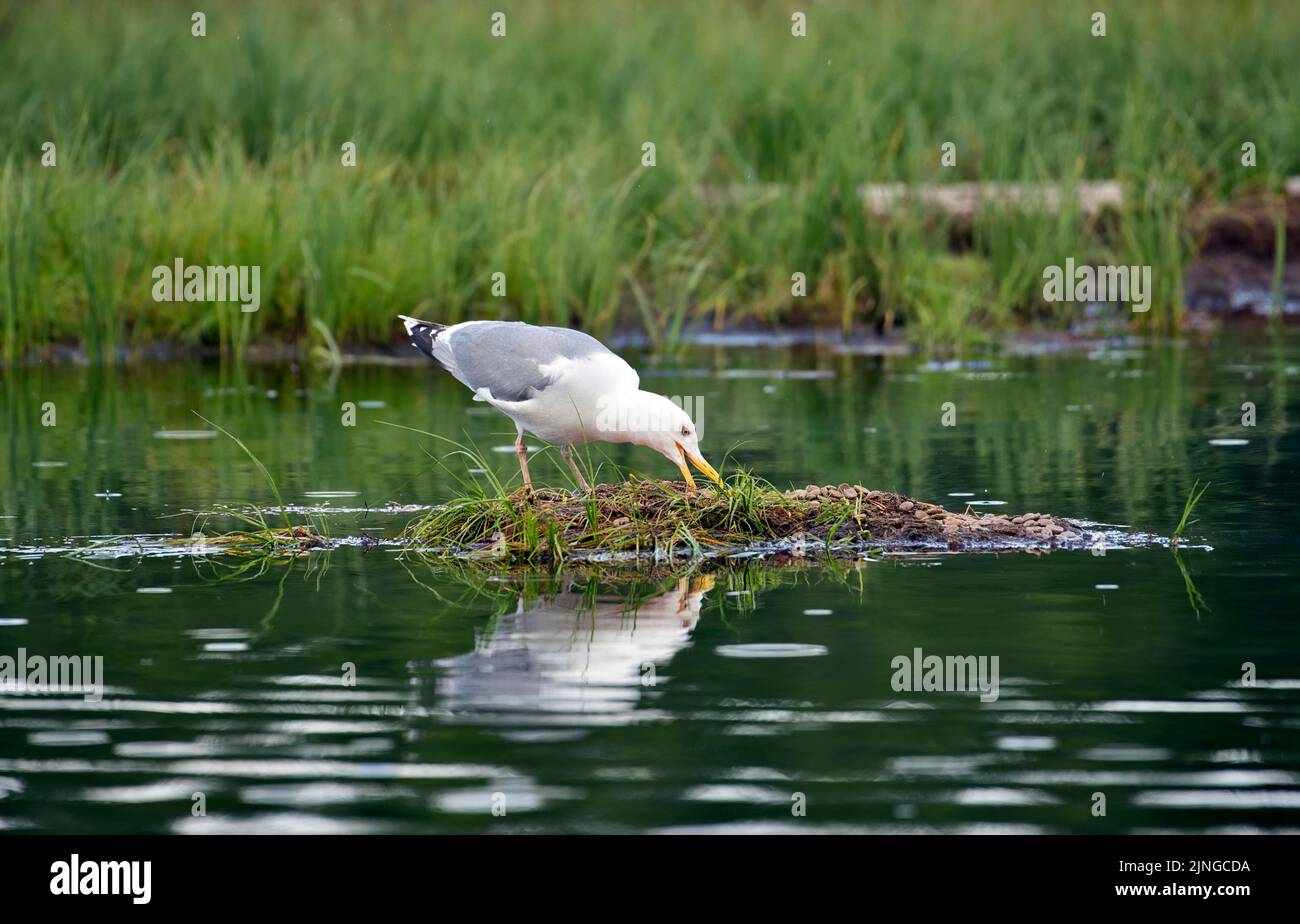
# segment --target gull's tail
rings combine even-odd
[[[444,368],[448,368],[435,353],[434,344],[440,334],[447,329],[446,325],[421,320],[402,315],[397,315],[403,322],[411,343]]]

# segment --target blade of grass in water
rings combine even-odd
[[[285,528],[292,530],[293,526],[288,516],[287,510],[274,478],[266,467],[242,440],[196,411],[192,411],[196,416],[232,440],[250,459],[261,473],[270,487],[283,523]]]
[[[1171,544],[1176,546],[1180,540],[1186,528],[1197,521],[1190,518],[1201,498],[1211,485],[1208,481],[1198,492],[1199,479],[1193,485],[1189,493],[1180,519],[1172,535]]]

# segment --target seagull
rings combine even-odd
[[[400,315],[411,343],[474,392],[474,400],[487,403],[515,421],[517,436],[515,446],[526,490],[532,489],[524,441],[525,431],[557,446],[583,492],[592,490],[573,458],[573,447],[592,441],[631,443],[654,449],[676,465],[691,490],[696,486],[687,462],[720,485],[721,475],[701,456],[696,425],[682,408],[664,396],[641,390],[637,371],[592,336],[577,330],[512,322],[479,320],[445,325]]]

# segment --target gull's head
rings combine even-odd
[[[639,390],[627,408],[625,437],[627,441],[656,450],[679,467],[685,481],[694,489],[695,483],[687,463],[693,465],[714,482],[722,484],[721,476],[702,456],[699,446],[697,428],[690,415],[674,402],[663,396]]]

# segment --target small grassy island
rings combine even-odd
[[[863,549],[934,548],[984,550],[1086,546],[1089,535],[1079,523],[1036,513],[1014,516],[953,511],[905,496],[849,484],[818,486],[782,491],[746,473],[730,476],[722,487],[691,491],[685,483],[642,480],[600,485],[587,495],[548,490],[462,497],[432,510],[408,526],[403,538],[426,554],[459,555],[477,553],[525,560],[608,553],[694,554],[759,547],[823,549],[830,552]]]

